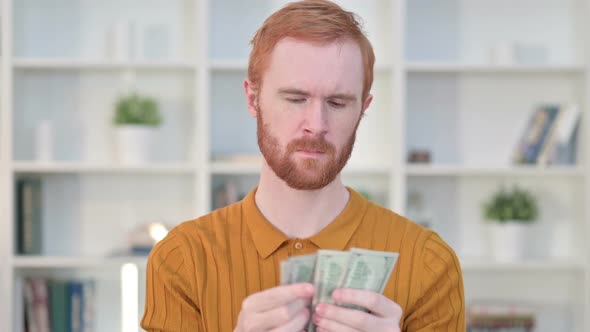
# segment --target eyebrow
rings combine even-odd
[[[282,95],[288,94],[286,95],[297,95],[309,97],[311,93],[295,88],[280,88],[277,92]],[[327,96],[327,99],[340,99],[350,101],[356,101],[356,96],[352,94],[342,93],[338,93]]]

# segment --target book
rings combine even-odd
[[[544,147],[557,119],[561,109],[558,105],[543,105],[534,110],[518,143],[513,160],[519,164],[535,164],[539,155]]]
[[[49,283],[50,314],[51,328],[52,332],[67,332],[67,323],[69,320],[69,302],[68,298],[69,294],[68,289],[68,282],[61,280],[51,280]]]
[[[17,253],[25,255],[40,255],[42,251],[42,185],[40,179],[32,178],[19,178],[16,184],[16,194],[17,248]]]
[[[70,281],[68,284],[68,296],[69,318],[67,326],[67,332],[82,332],[83,309],[83,287],[82,282],[78,281]]]
[[[23,285],[25,308],[25,319],[24,323],[25,331],[36,332],[93,332],[95,328],[95,280],[50,280],[38,278],[24,280]]]
[[[83,332],[94,332],[95,328],[95,310],[94,306],[95,300],[95,282],[92,280],[87,280],[82,282],[82,324],[81,322]]]
[[[32,278],[30,279],[26,279],[24,285],[24,294],[26,306],[25,308],[27,321],[28,331],[33,332],[51,332],[49,310],[49,299],[47,283],[46,279],[36,278]]]
[[[561,110],[557,118],[546,143],[537,160],[537,164],[541,165],[556,164],[575,164],[575,153],[577,144],[577,129],[579,125],[581,113],[578,104],[561,105]]]

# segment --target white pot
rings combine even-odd
[[[528,225],[520,222],[509,221],[504,223],[499,223],[494,221],[489,224],[490,243],[491,255],[494,260],[502,262],[512,262],[521,261],[523,257],[523,253],[525,246],[525,238],[528,231]]]
[[[116,160],[122,164],[133,165],[143,164],[149,162],[150,152],[152,145],[153,136],[155,131],[152,127],[135,125],[124,125],[122,126],[117,126],[115,130],[116,148]]]

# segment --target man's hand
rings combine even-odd
[[[399,325],[402,314],[402,310],[400,306],[383,295],[371,291],[354,289],[338,289],[333,292],[332,297],[336,303],[351,304],[366,308],[369,312],[365,312],[358,310],[345,308],[334,305],[324,303],[318,304],[314,313],[313,318],[314,323],[318,326],[318,331],[333,331],[346,332],[350,331],[377,332],[386,331],[397,332],[401,331]]]
[[[313,285],[306,283],[299,283],[275,287],[258,293],[250,295],[243,301],[242,306],[235,332],[288,331],[298,332],[304,330],[310,317],[308,306],[311,302],[315,290]]]

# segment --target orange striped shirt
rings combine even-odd
[[[200,218],[185,222],[174,228],[150,253],[147,270],[146,308],[140,325],[148,331],[232,331],[236,324],[242,302],[248,295],[280,285],[280,262],[292,255],[309,254],[321,249],[347,250],[354,247],[401,253],[384,294],[402,307],[403,313],[400,324],[402,331],[465,331],[465,312],[463,284],[460,265],[454,252],[437,234],[367,200],[348,187],[351,195],[347,205],[337,218],[319,233],[307,239],[288,238],[265,219],[255,204],[255,188],[240,202],[218,210]]]

